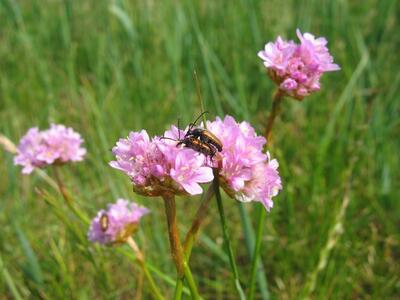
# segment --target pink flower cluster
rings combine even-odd
[[[137,225],[141,217],[149,213],[149,210],[136,204],[123,199],[118,199],[115,204],[109,204],[107,210],[100,210],[95,218],[93,219],[88,232],[88,239],[92,242],[96,242],[103,244],[122,243],[137,229]]]
[[[268,211],[273,207],[272,198],[282,189],[281,180],[278,171],[278,164],[277,160],[271,160],[268,153],[263,153],[263,149],[266,143],[265,138],[257,135],[249,123],[245,122],[238,123],[230,116],[226,116],[222,121],[219,117],[213,122],[207,122],[207,128],[219,138],[223,145],[223,149],[220,154],[219,173],[222,186],[229,196],[243,202],[256,201],[261,202]]]
[[[212,169],[205,165],[206,159],[204,156],[188,148],[176,147],[177,142],[158,137],[150,138],[145,130],[138,132],[131,132],[126,139],[120,139],[112,150],[117,160],[110,162],[111,167],[121,170],[131,178],[135,192],[148,196],[159,196],[166,193],[179,194],[188,194],[193,195],[200,194],[202,190],[199,183],[210,182],[213,178]],[[165,132],[165,137],[174,138],[178,138],[178,128],[172,127],[170,131]]]
[[[262,152],[266,142],[265,138],[257,136],[253,128],[247,122],[237,123],[232,117],[228,116],[223,120],[219,118],[212,122],[207,121],[207,128],[221,140],[223,147],[222,152],[218,152],[212,160],[200,153],[183,146],[177,147],[177,140],[184,137],[184,131],[179,131],[174,125],[163,136],[171,139],[156,137],[150,139],[146,131],[131,132],[127,138],[119,140],[113,150],[116,160],[111,162],[111,166],[124,172],[131,178],[135,191],[141,194],[149,196],[159,196],[165,193],[196,195],[202,192],[200,184],[213,181],[212,167],[219,168],[219,173],[223,187],[230,196],[240,201],[260,201],[268,210],[273,206],[272,199],[282,187],[278,171],[278,164],[276,160],[270,160],[269,155]]]
[[[284,94],[300,100],[314,92],[320,90],[320,78],[324,72],[341,70],[339,66],[333,63],[333,58],[330,54],[327,47],[327,41],[324,37],[316,38],[311,33],[304,33],[304,36],[298,28],[296,32],[301,44],[290,41],[285,41],[280,37],[274,42],[267,43],[264,50],[259,52],[258,56],[264,60],[264,66],[268,69],[268,73],[274,82],[278,84],[280,89]]]
[[[71,161],[82,161],[87,149],[81,148],[81,145],[83,141],[80,135],[71,128],[68,128],[63,125],[50,124],[52,125],[48,130],[41,131],[36,127],[29,129],[27,133],[21,138],[20,143],[17,149],[17,154],[14,159],[14,164],[23,166],[22,173],[27,174],[31,173],[36,168],[41,168],[53,164],[62,164]]]

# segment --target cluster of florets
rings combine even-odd
[[[118,199],[115,204],[109,204],[107,210],[100,210],[95,218],[92,220],[88,234],[88,239],[92,242],[97,242],[101,244],[113,244],[125,242],[127,238],[137,230],[139,221],[141,217],[149,213],[148,209],[137,204],[124,199]]]
[[[333,63],[333,58],[329,53],[326,39],[322,37],[316,39],[310,32],[303,35],[298,28],[296,32],[301,44],[290,41],[285,41],[280,37],[274,42],[267,43],[264,50],[259,52],[258,56],[264,60],[264,65],[268,68],[268,73],[272,80],[277,83],[281,92],[296,99],[301,100],[306,96],[320,89],[320,78],[324,72],[332,71],[336,71],[340,69],[338,65]]]
[[[111,166],[124,172],[131,178],[135,192],[148,196],[160,196],[166,193],[177,194],[188,194],[193,195],[200,194],[202,190],[199,184],[211,181],[213,178],[212,169],[205,164],[205,157],[194,151],[186,148],[176,147],[176,142],[158,137],[150,138],[146,131],[144,130],[138,132],[131,132],[126,139],[120,139],[112,150],[117,160],[110,162]],[[173,126],[170,131],[165,132],[164,137],[175,138],[173,132],[178,132],[177,128]]]
[[[29,129],[27,133],[21,138],[20,143],[17,149],[17,154],[14,159],[14,164],[23,166],[22,173],[27,174],[31,173],[36,168],[40,168],[54,164],[63,164],[72,161],[82,161],[87,150],[81,147],[83,140],[80,135],[71,128],[66,127],[62,125],[51,124],[49,129],[41,131],[36,127]]]
[[[237,123],[232,116],[226,116],[222,121],[219,117],[213,122],[207,122],[207,128],[219,138],[223,145],[223,149],[220,153],[219,173],[222,186],[228,195],[242,202],[257,201],[262,203],[267,210],[273,207],[272,197],[278,194],[279,190],[282,188],[280,176],[277,170],[279,164],[275,159],[271,160],[268,153],[262,152],[266,142],[265,137],[257,136],[252,126],[246,122]]]
[[[165,138],[155,137],[151,140],[145,131],[131,132],[127,139],[120,139],[112,150],[117,160],[110,162],[111,166],[126,173],[132,180],[134,191],[147,196],[159,196],[165,193],[194,195],[203,192],[200,183],[206,183],[213,180],[212,167],[217,168],[222,182],[222,186],[229,195],[240,201],[261,201],[268,211],[272,206],[272,197],[276,195],[281,187],[281,182],[277,169],[278,165],[276,160],[270,160],[268,154],[263,153],[263,148],[266,142],[265,138],[257,136],[253,128],[246,122],[238,123],[228,115],[223,121],[219,118],[212,122],[207,122],[207,128],[221,140],[223,147],[222,151],[217,153],[213,159],[182,145],[177,146],[179,138],[186,134],[174,126],[163,134]]]

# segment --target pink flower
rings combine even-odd
[[[256,135],[254,130],[249,123],[245,122],[237,123],[232,116],[226,116],[223,121],[219,118],[212,122],[207,121],[207,128],[220,139],[223,145],[223,150],[217,154],[216,160],[220,161],[215,163],[219,169],[219,173],[222,186],[228,195],[242,202],[255,201],[261,202],[268,211],[273,206],[272,197],[276,196],[279,190],[282,189],[281,181],[277,169],[279,163],[275,160],[270,160],[268,153],[262,153],[266,142],[265,138]]]
[[[40,131],[36,127],[29,129],[27,133],[22,137],[17,150],[17,154],[14,159],[14,164],[23,166],[22,173],[27,174],[31,173],[36,168],[41,168],[53,164],[63,164],[72,161],[81,161],[86,153],[86,149],[80,147],[83,141],[80,135],[71,129],[61,125],[51,124],[51,126],[48,130]]]
[[[167,175],[166,171],[166,167],[164,156],[155,143],[151,141],[146,131],[143,130],[139,132],[131,132],[126,139],[120,139],[112,151],[116,158],[116,161],[109,162],[111,166],[124,172],[130,177],[134,185],[142,186],[151,185],[154,179],[161,180]]]
[[[213,178],[212,168],[205,166],[205,159],[204,155],[193,155],[194,150],[188,149],[184,149],[181,151],[179,151],[175,158],[175,161],[170,171],[170,175],[172,179],[176,181],[185,191],[192,195],[200,194],[202,193],[202,189],[199,183],[203,183],[210,182]]]
[[[116,160],[109,163],[112,167],[120,170],[127,174],[132,180],[134,191],[140,194],[148,196],[161,196],[166,193],[179,194],[189,194],[191,195],[200,194],[202,190],[199,184],[212,181],[213,177],[212,171],[210,167],[206,165],[206,160],[204,155],[181,145],[177,148],[177,141],[174,141],[157,137],[150,139],[146,131],[142,130],[141,132],[131,132],[128,138],[119,140],[113,150]],[[174,140],[178,138],[178,129],[172,126],[170,131],[165,132],[164,136]],[[185,136],[182,131],[181,137]]]
[[[207,121],[207,129],[218,137],[222,144],[222,152],[217,152],[213,160],[208,157],[183,145],[177,146],[179,141],[183,139],[187,130],[181,132],[174,126],[163,134],[165,138],[156,137],[150,139],[146,131],[136,132],[131,132],[128,138],[119,140],[113,150],[116,160],[109,163],[111,166],[124,172],[131,178],[135,192],[148,196],[161,196],[166,193],[195,195],[202,193],[201,183],[206,183],[213,180],[213,173],[211,167],[218,168],[221,184],[224,189],[231,197],[243,202],[254,201],[260,202],[269,210],[273,205],[272,198],[277,195],[282,186],[278,171],[278,164],[276,160],[270,160],[269,154],[262,152],[266,142],[265,137],[257,136],[253,127],[247,122],[237,123],[233,117],[227,115],[222,121],[219,117],[214,122]]]
[[[97,215],[92,221],[88,233],[88,239],[92,242],[97,242],[101,244],[106,244],[123,243],[133,232],[137,230],[138,223],[141,217],[149,213],[148,209],[140,206],[135,203],[131,203],[127,200],[122,199],[118,199],[115,204],[109,204],[107,210],[100,210]]]
[[[253,175],[252,180],[248,181],[245,185],[242,190],[235,194],[235,198],[240,201],[244,202],[253,201],[257,201],[261,202],[268,211],[273,207],[272,197],[276,196],[282,188],[281,180],[277,169],[279,165],[276,159],[270,160],[268,159],[266,162],[260,163],[253,166],[252,171]]]
[[[333,63],[333,57],[329,54],[329,50],[326,46],[328,43],[324,37],[316,38],[310,33],[306,33],[302,34],[297,28],[296,33],[301,42],[302,48],[299,50],[305,52],[301,54],[303,54],[310,64],[315,63],[317,68],[322,72],[333,71],[337,71],[341,68],[336,64]]]
[[[259,51],[258,56],[264,60],[265,67],[270,68],[274,68],[278,73],[282,75],[284,74],[289,62],[289,60],[292,56],[295,50],[296,46],[292,40],[288,42],[283,40],[279,35],[275,43],[272,42],[266,43],[264,51]]]
[[[270,42],[266,45],[264,50],[259,52],[258,56],[264,60],[264,64],[268,70],[268,73],[274,82],[278,84],[279,88],[284,94],[300,100],[314,92],[320,90],[320,78],[324,72],[341,70],[339,66],[333,63],[333,57],[330,55],[327,46],[327,41],[324,37],[316,38],[309,33],[302,34],[298,28],[296,32],[301,44],[296,44],[292,41],[285,41],[279,36],[274,43]]]

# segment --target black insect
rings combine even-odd
[[[107,231],[109,224],[109,219],[106,213],[103,213],[100,218],[99,223],[100,223],[100,227],[102,231],[103,232]]]
[[[210,157],[211,161],[217,152],[222,151],[222,143],[214,134],[207,130],[201,127],[196,127],[197,122],[203,114],[208,112],[203,112],[194,122],[189,124],[189,127],[183,138],[180,137],[179,120],[178,121],[178,140],[166,137],[160,137],[163,139],[168,139],[173,140],[178,142],[176,146],[183,145],[186,147]]]
[[[161,139],[167,139],[171,140],[176,141],[178,142],[176,146],[184,145],[186,147],[210,157],[212,161],[212,159],[216,153],[216,149],[212,146],[192,136],[184,137],[182,140],[179,135],[178,140],[166,137],[161,137]]]
[[[178,146],[182,144],[186,147],[187,147],[205,155],[205,156],[209,156],[212,159],[216,153],[216,149],[212,146],[192,136],[188,136],[178,142],[177,145]]]
[[[178,139],[174,139],[166,137],[161,137],[161,139],[167,139],[171,140],[176,141],[178,142],[176,146],[184,145],[186,147],[210,157],[212,161],[212,159],[215,155],[218,149],[212,144],[205,141],[195,134],[192,133],[190,134],[187,133],[192,129],[195,123],[190,123],[188,132],[187,131],[183,139],[180,135],[179,124],[179,119],[178,122]],[[198,120],[197,118],[196,123]]]
[[[189,124],[189,126],[188,130],[185,134],[185,139],[189,137],[193,137],[213,147],[215,147],[218,152],[222,152],[222,144],[221,142],[213,133],[206,129],[201,127],[196,127],[197,120],[198,121],[201,117],[201,116],[208,112],[202,112],[198,117],[195,121],[195,122]]]

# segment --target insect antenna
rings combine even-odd
[[[189,130],[190,130],[195,126],[197,122],[204,114],[209,113],[208,111],[205,111],[203,112],[198,116],[194,122],[189,124]]]
[[[180,121],[180,118],[178,118],[178,138],[180,141],[180,123],[179,125]]]
[[[161,139],[166,139],[174,141],[178,141],[178,140],[163,136],[159,137]]]

